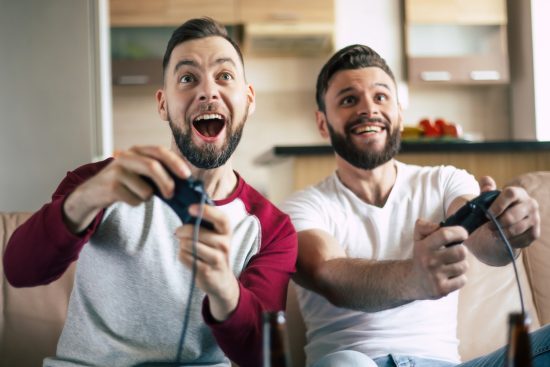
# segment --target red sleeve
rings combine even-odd
[[[269,216],[270,226],[262,229],[262,237],[269,242],[262,244],[260,252],[254,256],[239,277],[240,289],[240,297],[237,307],[228,319],[222,322],[216,322],[209,311],[208,297],[205,297],[202,310],[204,320],[210,327],[220,347],[232,361],[243,367],[262,366],[262,311],[276,311],[285,309],[288,283],[291,276],[295,271],[295,266],[297,254],[297,235],[288,217],[272,206],[268,213],[262,213],[263,217]]]
[[[65,199],[76,187],[96,173],[109,163],[112,159],[86,165],[68,173],[53,195],[50,203],[46,204],[17,229],[10,238],[3,256],[4,271],[7,279],[13,287],[26,287],[47,284],[59,278],[73,261],[77,259],[81,249],[94,232],[101,221],[103,211],[99,214],[85,232],[79,235],[72,234],[66,227],[63,220],[63,204]]]

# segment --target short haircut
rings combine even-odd
[[[175,47],[182,43],[192,40],[215,36],[221,37],[227,40],[235,49],[244,68],[244,60],[240,48],[234,40],[230,38],[225,27],[212,19],[207,17],[202,18],[197,18],[188,20],[176,29],[174,31],[167,45],[163,60],[163,75],[165,75],[172,52]]]
[[[395,83],[395,78],[391,70],[384,59],[375,51],[369,47],[364,45],[356,44],[345,47],[334,54],[323,67],[318,75],[316,87],[316,100],[319,111],[326,112],[326,106],[324,100],[325,95],[327,91],[329,82],[335,73],[342,70],[350,70],[371,67],[379,67],[388,74]]]

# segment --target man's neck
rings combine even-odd
[[[229,161],[223,165],[214,169],[201,169],[190,165],[192,176],[203,181],[206,192],[212,200],[220,200],[225,199],[233,193],[237,187],[238,181],[236,173],[233,171],[231,162]]]
[[[379,207],[384,206],[395,183],[397,176],[397,168],[394,160],[392,159],[384,164],[371,170],[357,168],[341,158],[336,156],[337,169],[337,173],[340,180],[345,186],[357,195],[360,199],[369,204]]]

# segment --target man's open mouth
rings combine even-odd
[[[194,119],[192,124],[194,129],[197,133],[203,137],[208,138],[214,138],[218,136],[224,128],[225,124],[225,117],[220,114],[214,113],[209,114],[203,114],[198,116]]]
[[[373,134],[378,133],[384,130],[386,128],[385,127],[378,124],[375,125],[371,124],[359,124],[350,129],[350,132],[355,135]]]

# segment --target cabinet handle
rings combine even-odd
[[[122,75],[116,78],[116,84],[121,85],[146,85],[149,81],[149,76],[147,75]]]
[[[424,81],[449,81],[451,78],[451,73],[447,71],[425,71],[420,73],[420,78]]]
[[[475,81],[483,81],[496,80],[500,80],[500,74],[498,71],[494,70],[475,70],[470,72],[470,78]]]

